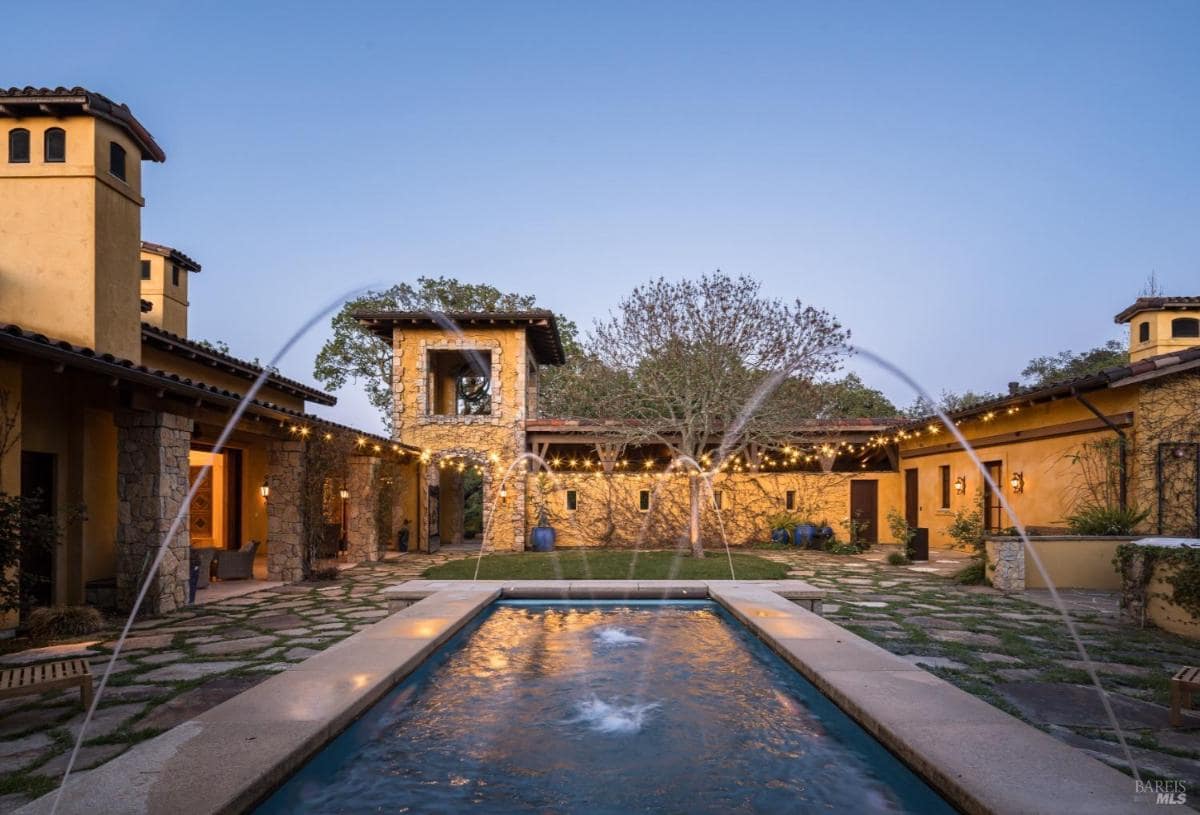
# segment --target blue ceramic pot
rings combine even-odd
[[[816,527],[808,524],[802,524],[796,526],[794,534],[794,542],[797,547],[802,548],[812,548],[813,539],[816,532]]]
[[[545,526],[539,526],[532,529],[530,535],[530,543],[533,551],[540,552],[546,552],[553,551],[555,547],[556,537],[556,532],[553,527]]]
[[[789,544],[791,537],[787,529],[780,528],[772,531],[771,534],[771,542],[779,544]]]

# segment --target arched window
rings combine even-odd
[[[1200,319],[1194,318],[1177,318],[1172,320],[1172,338],[1200,338]]]
[[[57,163],[65,162],[66,147],[65,132],[63,129],[55,127],[46,130],[44,134],[44,162]]]
[[[9,163],[28,163],[30,159],[30,135],[28,130],[23,128],[14,128],[9,131],[8,137]]]
[[[126,150],[115,142],[110,142],[110,165],[109,170],[110,174],[123,181],[126,181]]]
[[[1143,321],[1139,326],[1139,342],[1147,342],[1150,338],[1150,323],[1147,321]]]

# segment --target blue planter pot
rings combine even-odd
[[[796,527],[794,533],[794,542],[797,547],[802,548],[812,548],[814,539],[816,532],[816,527],[808,524],[801,524]]]
[[[546,552],[553,551],[555,547],[556,537],[556,532],[553,527],[545,526],[539,526],[532,529],[530,535],[530,544],[533,551],[540,552]]]
[[[779,544],[786,544],[790,543],[790,535],[787,529],[779,528],[781,529],[776,529],[771,532],[771,542]]]

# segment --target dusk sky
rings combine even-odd
[[[128,104],[168,153],[165,165],[146,165],[142,238],[177,247],[204,264],[191,289],[191,336],[225,340],[238,356],[268,358],[291,330],[340,291],[439,274],[528,293],[585,327],[649,277],[692,277],[717,268],[762,279],[766,292],[828,308],[853,330],[856,340],[908,369],[931,390],[1002,390],[1032,356],[1124,337],[1111,317],[1134,298],[1152,270],[1171,294],[1200,295],[1200,3],[514,3],[102,3],[5,3],[0,85],[82,85]],[[350,385],[324,415],[373,430],[379,420]],[[327,332],[323,323],[283,363],[283,373],[312,383],[312,360]],[[862,362],[862,376],[905,406],[913,395]]]

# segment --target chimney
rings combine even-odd
[[[166,246],[142,241],[140,257],[140,298],[152,305],[142,316],[143,321],[183,338],[188,337],[188,275],[202,270],[200,264],[176,249]]]

